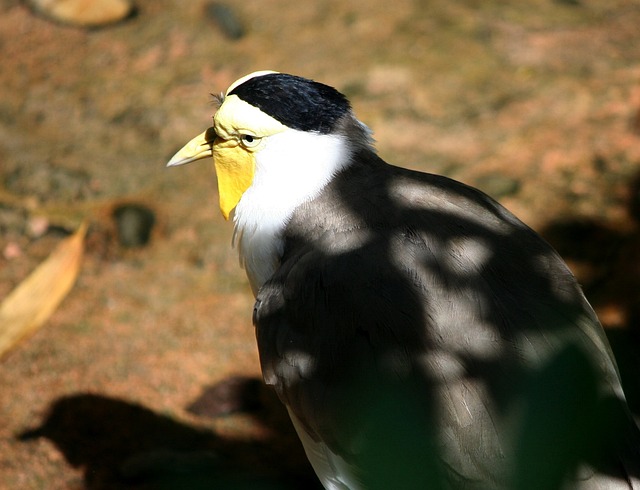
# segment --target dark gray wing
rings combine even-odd
[[[338,176],[318,198],[297,210],[288,227],[282,266],[258,294],[255,317],[263,374],[312,440],[318,441],[345,460],[364,488],[422,488],[436,481],[435,488],[512,488],[515,449],[527,436],[526,403],[546,367],[569,348],[567,365],[560,363],[559,381],[582,375],[574,370],[585,359],[591,381],[559,398],[558,418],[582,409],[580,400],[593,400],[594,406],[609,398],[620,406],[622,396],[617,371],[604,333],[575,280],[557,254],[540,237],[484,194],[446,178],[390,167],[371,154]],[[580,459],[596,458],[585,450]]]

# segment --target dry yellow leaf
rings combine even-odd
[[[73,285],[78,274],[84,250],[84,238],[87,226],[85,222],[74,234],[60,243],[47,259],[43,262],[4,299],[0,305],[0,357],[27,336],[33,333],[44,324],[68,293]]]

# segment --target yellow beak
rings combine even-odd
[[[211,127],[191,140],[174,155],[167,164],[167,166],[175,166],[187,164],[201,159],[213,156],[213,146],[216,136],[215,129]]]
[[[226,140],[218,137],[213,126],[190,141],[171,158],[166,166],[176,166],[190,163],[204,158],[213,157],[218,180],[220,208],[224,218],[228,220],[232,211],[236,206],[244,193],[251,185],[255,170],[255,164],[252,154],[241,147],[235,139]]]

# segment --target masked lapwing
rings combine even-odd
[[[263,376],[285,405],[315,472],[326,489],[465,489],[638,488],[638,432],[626,404],[616,364],[603,329],[566,264],[542,238],[483,192],[445,177],[389,165],[377,155],[369,129],[356,118],[346,97],[330,86],[293,75],[263,71],[239,79],[220,97],[212,126],[181,149],[169,162],[170,167],[212,156],[217,175],[221,213],[228,220],[233,214],[234,242],[256,299],[253,315]]]

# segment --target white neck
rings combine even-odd
[[[283,132],[267,137],[264,148],[255,153],[256,167],[253,183],[244,194],[235,209],[234,220],[235,225],[234,244],[238,245],[241,264],[245,269],[254,293],[270,278],[280,263],[283,251],[282,232],[296,207],[314,198],[337,172],[349,164],[351,155],[344,137],[337,135],[324,135],[288,129]]]

